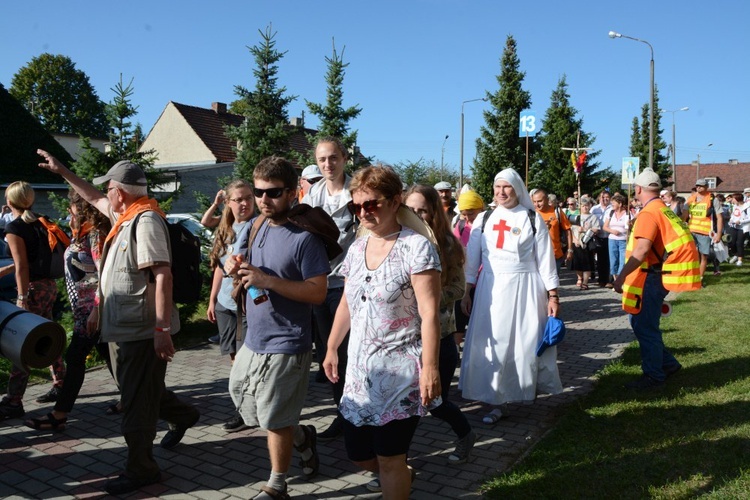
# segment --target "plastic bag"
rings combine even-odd
[[[715,258],[721,263],[727,261],[729,258],[729,253],[727,248],[725,244],[721,241],[712,244]]]

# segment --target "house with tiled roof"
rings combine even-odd
[[[192,193],[198,191],[213,199],[218,188],[217,179],[230,177],[234,169],[235,154],[234,149],[235,143],[225,135],[225,126],[239,126],[244,120],[244,116],[228,113],[226,104],[214,102],[210,108],[202,108],[169,101],[141,146],[141,151],[154,150],[158,157],[154,167],[174,175],[173,183],[162,187],[162,191],[171,192],[181,187],[183,195],[173,204],[173,212],[194,212],[198,210]],[[307,134],[314,135],[317,131],[303,127],[302,119],[294,118],[289,126],[293,128],[289,146],[294,150],[301,153],[308,153],[312,148],[307,139]]]
[[[675,172],[673,190],[679,195],[688,197],[698,178],[706,178],[710,192],[723,194],[741,192],[746,188],[750,187],[750,162],[740,162],[734,158],[725,163],[700,163],[695,161],[690,164],[679,164],[675,166]]]

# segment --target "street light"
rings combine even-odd
[[[676,171],[676,160],[675,121],[675,113],[681,111],[688,111],[689,107],[686,106],[675,110],[660,109],[660,112],[665,113],[672,113],[672,150],[673,184],[674,190],[676,191],[677,184]]]
[[[655,97],[654,74],[654,53],[653,48],[649,42],[641,39],[621,34],[614,31],[609,31],[609,37],[613,39],[618,38],[625,38],[643,43],[649,46],[651,52],[650,69],[650,123],[649,130],[650,134],[649,141],[649,168],[653,169],[654,147],[655,111],[654,107]]]
[[[445,144],[450,135],[446,134],[442,145],[441,160],[441,181],[443,180],[444,174],[444,158]]]
[[[479,101],[485,101],[489,100],[485,97],[486,98],[480,98],[467,100],[462,102],[461,109],[461,125],[460,148],[460,162],[459,183],[458,190],[463,186],[463,173],[464,151],[464,105],[467,103]]]
[[[700,153],[697,154],[696,173],[696,183],[700,178],[700,162],[701,158]],[[707,145],[707,149],[714,145],[712,144],[714,143],[710,143]]]

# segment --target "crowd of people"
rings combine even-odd
[[[489,208],[473,189],[464,185],[454,198],[451,184],[405,186],[393,168],[377,164],[346,174],[347,150],[336,137],[323,137],[315,146],[316,164],[304,168],[300,177],[292,163],[279,157],[267,157],[255,167],[252,180],[234,179],[219,191],[200,222],[214,231],[207,319],[218,327],[214,340],[230,362],[228,390],[236,409],[223,425],[228,433],[254,426],[266,430],[271,471],[256,499],[289,498],[287,480],[295,449],[304,478],[313,479],[321,466],[316,443],[343,437],[349,460],[376,475],[366,487],[388,498],[407,498],[415,472],[408,464],[409,448],[420,418],[429,413],[449,424],[456,440],[446,462],[455,466],[469,460],[477,434],[448,393],[463,349],[458,388],[464,399],[485,403],[484,425],[494,425],[508,413],[507,404],[562,392],[555,344],[540,349],[549,317],[560,317],[559,276],[565,267],[577,275],[576,289],[586,291],[593,282],[623,294],[623,304],[641,346],[643,376],[627,387],[643,390],[660,385],[681,367],[662,342],[658,311],[668,289],[690,290],[701,283],[713,245],[726,233],[735,265],[743,265],[745,235],[750,229],[750,189],[730,196],[728,211],[699,179],[695,194],[685,201],[662,188],[658,175],[647,169],[636,178],[634,204],[622,193],[558,197],[541,188],[530,191],[512,167],[497,173]],[[173,449],[200,417],[198,410],[165,387],[165,369],[176,353],[171,338],[179,329],[179,316],[172,299],[171,252],[164,215],[147,193],[147,179],[139,166],[123,160],[89,184],[47,153],[40,150],[42,166],[70,183],[69,208],[72,236],[66,255],[65,280],[75,323],[65,363],[59,358],[51,367],[53,386],[41,401],[56,403],[47,416],[24,421],[33,430],[63,431],[85,378],[85,355],[96,348],[107,362],[121,397],[107,412],[122,415],[122,432],[129,451],[122,475],[105,483],[106,491],[117,496],[160,481],[161,473],[152,451],[158,418],[169,422],[169,429],[160,446]],[[26,182],[11,183],[5,194],[12,216],[5,223],[6,240],[15,263],[0,270],[0,274],[15,273],[18,290],[17,306],[49,318],[57,287],[38,267],[38,216],[31,210],[35,194]],[[314,354],[321,369],[314,380],[330,382],[336,416],[325,431],[301,422]],[[22,400],[28,377],[23,369],[14,366],[0,412],[2,419],[24,417]],[[674,252],[693,265],[674,266],[670,256]]]

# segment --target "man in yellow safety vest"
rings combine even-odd
[[[661,307],[668,290],[686,291],[700,289],[700,282],[698,256],[693,239],[686,226],[659,197],[661,182],[659,176],[651,169],[645,169],[635,180],[635,197],[644,206],[636,219],[626,249],[626,262],[621,273],[613,283],[614,290],[623,294],[623,309],[630,314],[630,322],[640,346],[643,374],[638,380],[625,384],[628,389],[649,389],[664,385],[666,378],[679,370],[682,366],[665,347],[660,329]]]

